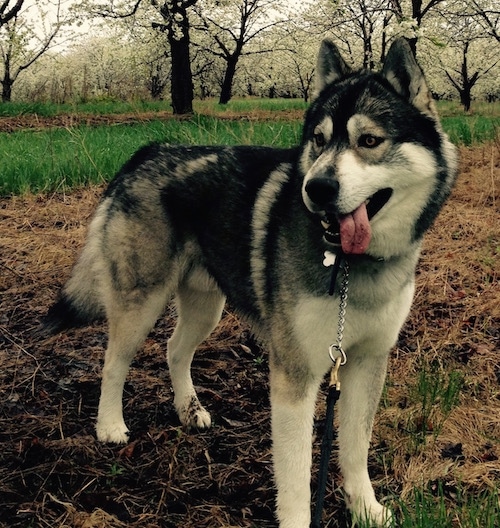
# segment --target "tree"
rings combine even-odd
[[[336,41],[343,43],[344,53],[352,58],[354,63],[359,64],[362,56],[361,66],[368,69],[373,69],[378,66],[379,58],[383,62],[387,39],[386,30],[389,24],[395,17],[392,9],[391,0],[338,0],[334,2],[330,1],[312,5],[308,11],[307,17],[310,24],[313,24],[315,28],[321,28],[323,33],[327,32],[334,35]]]
[[[24,4],[24,0],[17,0],[12,6],[9,0],[5,0],[0,7],[0,27],[1,27],[8,23],[12,19],[17,16]]]
[[[479,77],[480,73],[477,69],[471,76],[469,72],[468,59],[468,55],[470,47],[470,41],[464,41],[460,44],[462,45],[462,58],[461,67],[454,72],[458,74],[458,76],[452,76],[447,69],[445,72],[451,83],[458,92],[460,97],[461,104],[463,105],[465,111],[469,111],[471,106],[472,99],[471,92]]]
[[[447,0],[428,0],[426,3],[422,0],[411,0],[411,14],[407,12],[401,0],[389,0],[393,11],[400,22],[404,23],[406,22],[408,27],[411,31],[411,34],[406,35],[412,50],[416,55],[418,38],[418,32],[423,24],[423,19],[434,12],[439,4],[446,4]]]
[[[447,45],[451,50],[455,50],[460,58],[454,62],[458,65],[445,67],[445,73],[452,85],[457,91],[465,111],[470,111],[472,99],[472,91],[479,79],[486,76],[500,62],[498,58],[500,49],[497,43],[491,41],[491,37],[496,38],[490,33],[484,31],[482,14],[477,12],[477,1],[470,10],[462,2],[458,1],[449,5],[449,11],[442,13],[442,17],[445,22],[449,39]]]
[[[471,7],[473,12],[486,33],[492,37],[498,42],[500,42],[500,9],[498,9],[498,4],[495,4],[493,0],[471,0]],[[492,7],[496,5],[496,10]]]
[[[356,35],[361,38],[363,45],[363,67],[372,70],[376,67],[374,56],[374,46],[373,39],[376,34],[376,30],[382,28],[386,27],[391,16],[387,4],[387,0],[356,0],[352,2],[346,2],[345,11]],[[381,34],[385,36],[385,31]]]
[[[306,102],[310,99],[314,84],[314,75],[318,46],[318,36],[311,32],[305,23],[303,17],[299,16],[294,20],[289,21],[286,25],[280,26],[275,29],[274,41],[279,41],[282,48],[268,57],[263,65],[260,56],[258,62],[262,71],[268,75],[268,90],[275,89],[278,96],[294,97],[299,96]],[[257,65],[254,65],[253,71],[257,71]]]
[[[2,88],[2,102],[11,102],[12,94],[12,88],[20,73],[32,66],[52,45],[63,24],[69,22],[69,18],[63,18],[61,14],[61,0],[56,3],[55,21],[49,22],[47,11],[42,10],[47,5],[39,2],[37,6],[36,23],[31,16],[30,9],[33,5],[23,10],[23,1],[18,1],[8,12],[6,8],[9,2],[4,2],[0,8],[0,53],[3,69],[0,81]],[[40,30],[42,25],[44,31]]]
[[[173,114],[191,114],[193,110],[192,102],[194,98],[190,55],[190,25],[188,15],[188,9],[196,4],[197,0],[171,0],[165,1],[151,0],[147,1],[141,0],[115,2],[111,0],[109,3],[96,5],[88,0],[84,0],[80,5],[80,10],[89,12],[94,16],[100,16],[108,18],[125,18],[135,16],[141,6],[146,9],[151,5],[161,17],[160,21],[152,20],[151,27],[165,34],[170,48],[171,68],[171,94]]]
[[[259,47],[248,50],[248,43],[260,37],[270,29],[282,23],[283,20],[274,9],[276,3],[275,0],[239,0],[222,3],[217,0],[213,3],[208,0],[199,3],[196,10],[201,22],[198,29],[209,34],[216,47],[204,48],[209,52],[225,61],[226,67],[222,81],[219,104],[227,104],[231,98],[234,78],[239,60],[244,55],[268,53],[277,50],[275,46],[267,48]]]
[[[153,28],[166,32],[171,51],[171,93],[173,114],[193,114],[193,100],[194,96],[190,55],[190,28],[187,9],[195,4],[197,0],[172,0],[165,2],[159,2],[152,0],[152,5],[157,8],[165,23],[153,23]]]

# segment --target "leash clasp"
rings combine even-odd
[[[339,344],[332,344],[329,348],[329,355],[333,363],[333,366],[330,373],[330,387],[335,387],[337,391],[340,391],[340,381],[338,376],[339,368],[347,362],[347,358],[345,353],[342,348]]]
[[[347,357],[343,349],[340,344],[336,343],[334,343],[330,345],[329,350],[329,354],[330,358],[335,365],[338,359],[342,360],[338,366],[345,365],[347,361]]]

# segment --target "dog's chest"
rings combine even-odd
[[[344,327],[342,331],[342,346],[349,358],[349,351],[365,350],[369,353],[376,353],[387,350],[395,344],[400,329],[409,313],[413,295],[413,284],[408,284],[393,295],[392,299],[365,307],[354,304],[349,305],[349,297],[347,303]],[[293,313],[293,330],[295,342],[307,357],[311,368],[318,373],[326,371],[331,364],[328,352],[330,345],[337,343],[339,334],[339,297],[302,295],[297,300]]]

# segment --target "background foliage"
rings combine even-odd
[[[170,99],[173,41],[189,35],[189,64],[196,98],[219,97],[224,103],[233,96],[296,97],[307,99],[311,96],[314,64],[319,42],[324,37],[332,38],[355,65],[378,68],[393,37],[403,35],[410,39],[427,74],[435,94],[441,98],[466,97],[494,100],[500,97],[500,12],[494,0],[354,0],[320,0],[303,2],[271,0],[173,0],[167,2],[132,0],[109,2],[57,0],[9,1],[10,7],[22,3],[22,8],[15,17],[5,22],[0,15],[0,74],[5,82],[7,72],[13,82],[6,93],[7,85],[3,82],[3,96],[16,100],[66,102],[96,99]]]

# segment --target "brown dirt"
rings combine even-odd
[[[174,115],[169,111],[153,111],[149,112],[137,112],[101,115],[91,114],[64,114],[46,117],[35,114],[23,115],[11,117],[0,117],[0,132],[14,132],[27,129],[64,128],[69,128],[80,125],[91,126],[141,123],[156,120],[166,120],[173,119],[180,120],[189,119],[190,115]],[[285,120],[302,119],[304,110],[267,111],[257,110],[245,113],[229,111],[220,112],[214,111],[204,111],[203,115],[211,115],[223,120],[230,120],[261,121],[281,119]]]
[[[16,197],[0,201],[0,527],[100,528],[274,526],[266,355],[251,338],[246,327],[228,310],[214,336],[203,345],[195,360],[194,377],[202,398],[216,421],[210,432],[185,432],[175,417],[164,354],[173,323],[171,311],[158,323],[134,363],[126,387],[124,411],[133,436],[125,447],[104,446],[96,442],[93,428],[106,330],[101,324],[40,340],[33,332],[65,279],[83,239],[88,220],[102,189],[91,188],[64,195]],[[462,150],[462,173],[457,189],[427,239],[419,268],[415,305],[391,359],[387,389],[376,421],[369,467],[380,496],[404,496],[410,506],[413,486],[450,490],[447,506],[452,507],[459,485],[471,496],[500,485],[500,290],[498,281],[500,156],[498,143]],[[464,377],[458,403],[447,413],[439,401],[424,413],[416,393],[421,370],[437,373],[447,381],[452,371]],[[347,526],[336,463],[332,461],[333,486],[328,488],[326,502],[328,513],[340,520],[331,526]],[[317,428],[321,433],[323,404],[319,402]]]

